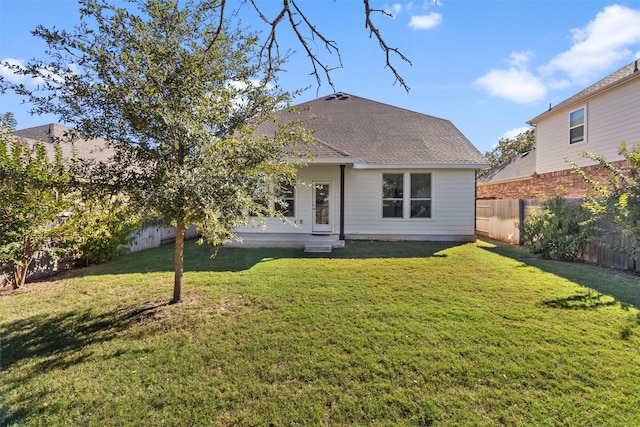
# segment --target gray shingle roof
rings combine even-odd
[[[62,149],[63,156],[69,159],[74,153],[78,159],[87,159],[85,160],[95,159],[99,161],[106,161],[113,154],[112,150],[104,148],[106,145],[106,141],[99,139],[95,139],[86,141],[82,140],[75,140],[72,146],[64,135],[72,129],[65,126],[57,124],[49,124],[15,131],[14,135],[33,141],[38,140],[44,142],[49,153],[53,154],[53,147],[51,143],[55,140],[59,141]]]
[[[535,173],[536,167],[536,151],[535,149],[525,153],[521,154],[501,164],[477,179],[478,184],[483,184],[496,183],[532,177]]]
[[[317,157],[341,159],[350,158],[357,162],[379,165],[468,165],[472,168],[487,166],[487,161],[470,142],[450,121],[392,106],[345,93],[339,93],[312,100],[295,107],[309,118],[305,125],[312,130],[317,145],[311,148],[312,153]],[[293,117],[286,109],[280,113],[281,120],[286,121]]]
[[[542,118],[547,115],[563,108],[582,101],[587,98],[595,94],[605,90],[622,82],[628,79],[640,77],[640,72],[639,65],[640,59],[638,59],[625,66],[619,70],[609,75],[592,85],[563,101],[547,111],[526,122],[530,124],[535,124]]]
[[[340,93],[319,98],[297,106],[306,119],[306,126],[312,130],[317,144],[309,148],[315,158],[333,159],[337,162],[352,162],[375,165],[464,166],[471,168],[480,168],[488,166],[488,162],[470,142],[450,121],[392,106],[352,95]],[[31,139],[39,139],[49,143],[52,136],[62,138],[68,127],[52,124],[16,131],[16,135]],[[101,140],[74,143],[78,158],[94,158],[98,160],[107,160],[109,152],[99,150],[105,143]],[[280,112],[281,120],[301,119],[285,109]],[[274,130],[272,124],[264,124],[258,132],[270,134]],[[64,156],[70,157],[69,144],[63,144]]]

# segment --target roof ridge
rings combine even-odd
[[[356,98],[360,100],[374,103],[398,110],[401,110],[408,113],[416,114],[429,117],[435,119],[450,122],[450,120],[440,117],[435,116],[406,108],[390,104],[386,102],[379,101],[355,95],[342,91],[338,91],[331,94],[319,97],[308,101],[302,102],[296,105],[297,106],[308,104],[318,101],[323,101],[330,100],[330,96],[340,94],[347,96],[333,98],[339,100],[345,100],[349,98]]]

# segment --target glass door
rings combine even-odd
[[[312,232],[331,233],[331,214],[330,191],[330,183],[314,182],[313,189],[312,205],[313,223]]]

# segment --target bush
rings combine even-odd
[[[67,238],[64,243],[68,251],[72,251],[87,264],[107,261],[128,252],[128,246],[135,241],[136,234],[140,232],[144,217],[124,200],[122,196],[100,199],[95,198],[87,199],[75,209],[65,224]]]
[[[569,162],[572,168],[589,186],[591,191],[584,205],[593,215],[612,222],[618,226],[624,236],[628,239],[628,243],[623,245],[603,239],[599,239],[598,243],[602,246],[619,252],[628,256],[634,260],[634,270],[640,262],[640,142],[630,148],[623,142],[620,147],[620,152],[628,163],[629,169],[627,174],[613,164],[607,161],[606,157],[593,153],[585,152],[581,153],[586,158],[597,161],[601,167],[609,173],[608,184],[603,184],[587,176],[585,172],[573,162]]]
[[[542,198],[542,214],[532,211],[519,226],[524,245],[534,253],[549,258],[563,260],[583,260],[585,247],[593,237],[594,229],[593,219],[590,212],[579,204],[570,202],[563,198],[560,191],[553,199]]]

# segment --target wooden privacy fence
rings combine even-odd
[[[539,199],[501,199],[499,200],[476,200],[476,232],[478,235],[501,241],[520,245],[522,242],[520,234],[519,226],[532,209],[542,212],[541,204]]]
[[[174,227],[167,227],[163,226],[162,222],[157,222],[146,227],[135,236],[134,242],[130,245],[128,247],[129,252],[136,252],[175,242],[176,230]],[[185,230],[185,240],[194,239],[192,238],[200,237],[200,233],[196,230],[194,226],[192,226]]]
[[[509,243],[521,245],[522,241],[519,226],[533,209],[542,214],[542,204],[540,199],[505,199],[501,200],[476,200],[476,231],[477,235]],[[635,266],[632,259],[618,252],[595,243],[589,243],[585,251],[584,261],[608,267],[630,270],[640,271],[640,266]],[[630,247],[629,239],[621,233],[618,227],[611,222],[600,220],[596,224],[600,230],[596,232],[596,238],[602,239],[611,244],[616,244],[626,247]],[[581,203],[584,199],[566,199],[574,203]]]

